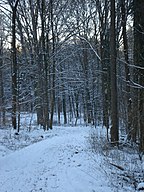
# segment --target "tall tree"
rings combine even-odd
[[[128,139],[132,139],[134,142],[136,139],[136,133],[135,129],[132,129],[132,106],[131,97],[130,80],[130,74],[129,63],[130,65],[129,58],[129,53],[128,44],[127,31],[126,27],[127,23],[127,15],[126,4],[125,0],[121,0],[121,5],[122,21],[122,29],[123,45],[124,52],[125,64],[125,70],[126,86],[126,99],[127,113],[127,117],[126,122],[127,120],[126,128],[126,132],[128,136]]]
[[[50,0],[50,13],[51,25],[52,41],[52,80],[51,95],[51,104],[50,109],[51,107],[50,121],[50,125],[49,125],[52,130],[53,120],[54,113],[55,99],[55,46],[56,40],[54,26],[54,15],[53,8],[54,4],[52,0]]]
[[[98,0],[100,1],[95,1],[97,2],[97,6],[99,18],[100,26],[100,52],[101,58],[102,72],[103,70],[102,77],[102,86],[103,104],[103,127],[104,125],[107,129],[107,140],[108,138],[109,120],[109,111],[110,105],[109,107],[110,99],[110,74],[109,76],[110,70],[109,51],[109,27],[110,29],[109,22],[109,11],[108,6],[109,8],[109,2],[108,0],[102,1]]]
[[[5,122],[5,109],[4,102],[5,104],[4,94],[4,90],[3,75],[3,43],[4,39],[3,38],[4,34],[3,33],[3,28],[0,33],[0,109],[1,107],[0,114],[0,124],[3,124],[4,126]],[[2,21],[3,23],[2,19],[3,17],[1,13],[0,15],[1,17],[0,22],[0,26],[2,26]]]
[[[144,1],[142,0],[135,0],[133,1],[134,13],[134,65],[135,71],[134,69],[135,75],[134,73],[135,79],[133,80],[135,80],[134,84],[137,92],[138,92],[137,97],[138,99],[136,104],[138,105],[138,113],[137,120],[138,118],[137,126],[139,127],[140,137],[140,152],[144,152],[144,15],[143,11],[144,7]]]
[[[117,85],[116,68],[116,36],[115,19],[116,15],[115,10],[115,0],[111,0],[111,26],[110,33],[111,31],[110,38],[110,55],[111,69],[110,73],[111,71],[111,124],[112,122],[111,131],[111,142],[115,145],[117,145],[119,140],[118,116],[117,101]]]
[[[17,8],[19,0],[9,0],[9,3],[12,10],[12,125],[14,129],[17,129],[17,113],[16,115],[17,109],[17,70],[18,72],[17,63],[17,58],[16,41],[16,16]]]

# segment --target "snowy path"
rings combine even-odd
[[[0,159],[0,192],[53,192],[112,192],[112,190],[107,184],[105,176],[100,168],[100,163],[95,165],[90,156],[87,152],[86,147],[86,137],[88,137],[88,130],[85,128],[61,128],[55,136],[34,144],[1,158]]]

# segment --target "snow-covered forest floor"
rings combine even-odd
[[[137,153],[131,148],[125,148],[117,149],[111,148],[105,138],[105,129],[101,127],[94,128],[89,126],[85,126],[79,125],[75,127],[73,126],[54,126],[53,130],[45,131],[41,128],[36,126],[36,122],[34,117],[31,118],[29,114],[22,115],[22,126],[18,135],[11,127],[4,128],[0,128],[0,192],[77,192],[123,192],[127,191],[132,192],[136,191],[138,183],[143,184],[143,165],[139,158]]]

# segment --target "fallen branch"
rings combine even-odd
[[[123,171],[124,171],[124,168],[120,166],[113,163],[110,163],[110,164]]]

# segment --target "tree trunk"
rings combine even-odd
[[[52,63],[52,90],[51,95],[52,93],[51,98],[51,107],[50,122],[50,129],[52,129],[53,121],[54,112],[55,100],[55,54],[54,56],[55,52],[55,37],[56,39],[54,29],[54,25],[53,21],[54,23],[53,16],[53,2],[54,1],[50,0],[50,7],[51,23],[52,39],[52,52],[53,56]]]
[[[121,3],[122,19],[122,25],[123,29],[122,30],[123,42],[124,50],[125,64],[125,68],[126,84],[126,91],[127,107],[127,123],[126,132],[128,136],[129,141],[131,138],[134,141],[136,141],[136,131],[133,127],[132,129],[132,106],[131,97],[130,80],[130,74],[129,65],[128,48],[128,43],[126,29],[127,18],[126,13],[125,4],[125,0],[122,0]]]
[[[140,139],[140,152],[144,152],[144,12],[143,14],[144,6],[144,1],[142,0],[134,0],[134,40],[134,62],[136,69],[135,70],[136,82],[133,82],[137,84],[136,90],[138,93],[138,117],[137,115],[138,122],[137,126],[139,127]]]
[[[16,41],[16,16],[17,8],[19,0],[17,0],[14,4],[14,5],[10,3],[12,11],[12,127],[15,129],[17,129],[17,113],[16,115],[17,111],[17,69],[18,71],[17,66],[17,58]]]
[[[64,120],[64,124],[67,124],[67,118],[66,105],[66,98],[64,94],[63,95],[63,110]]]
[[[44,16],[46,16],[45,11],[46,7],[45,9],[46,4],[45,6],[45,0],[42,0],[41,3],[41,20],[42,32],[41,36],[42,40],[42,60],[43,64],[42,65],[44,69],[43,72],[43,85],[41,86],[45,87],[43,89],[44,92],[43,97],[43,110],[42,108],[43,112],[43,128],[46,130],[48,130],[49,123],[48,106],[48,59],[46,57],[46,51],[45,38],[46,40],[45,33],[46,32],[45,25],[45,21],[46,17]],[[48,49],[47,52],[49,51]],[[48,41],[47,43],[49,43]]]
[[[112,144],[117,145],[118,145],[119,140],[119,136],[118,119],[117,101],[117,86],[116,69],[116,34],[115,29],[116,31],[115,24],[115,0],[111,0],[111,27],[110,44],[110,50],[111,58],[110,56],[111,66],[111,125],[112,123],[111,130],[111,140]]]
[[[59,95],[57,100],[57,104],[58,118],[58,123],[60,126],[61,122],[61,100]]]
[[[2,71],[3,63],[3,40],[1,37],[0,48],[0,106],[1,110],[0,111],[0,123],[4,125],[5,125],[5,108],[4,104],[5,104],[4,96],[4,92],[3,77],[3,69]]]

